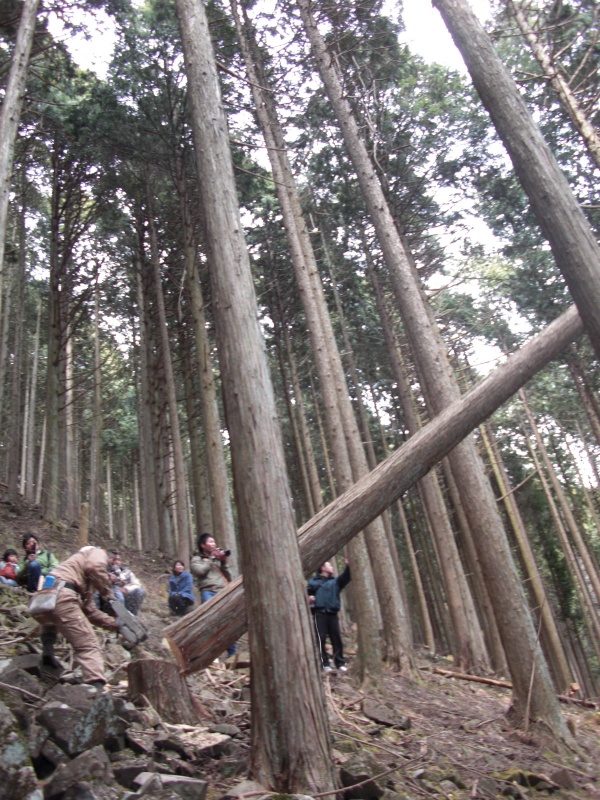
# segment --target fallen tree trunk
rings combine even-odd
[[[496,680],[479,676],[456,672],[439,668],[433,668],[431,671],[436,674],[461,680],[481,683],[502,688],[512,689],[513,685],[512,682]],[[590,700],[571,697],[567,695],[558,695],[558,700],[566,704],[573,704],[588,708],[597,708],[598,704]]]
[[[299,531],[299,545],[304,573],[309,574],[334,554],[425,474],[573,340],[583,332],[583,326],[576,309],[572,307],[461,398],[449,406],[377,467],[305,524]],[[247,627],[242,576],[206,603],[166,629],[165,634],[182,672],[187,674],[206,667],[226,647],[245,632]]]

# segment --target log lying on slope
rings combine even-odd
[[[453,403],[371,472],[305,524],[299,531],[299,544],[304,573],[308,574],[333,555],[416,482],[562,350],[584,331],[576,308],[572,307],[457,401]],[[187,674],[206,667],[230,644],[242,635],[247,627],[244,598],[243,578],[238,578],[209,601],[167,628],[165,634],[182,672]]]

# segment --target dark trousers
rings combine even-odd
[[[314,616],[317,638],[321,653],[322,667],[329,666],[329,658],[325,647],[327,637],[329,637],[333,650],[334,663],[336,667],[340,667],[345,664],[345,660],[343,656],[343,648],[337,612],[329,613],[316,610]]]
[[[25,586],[26,590],[29,592],[34,592],[38,591],[40,579],[42,575],[42,568],[37,561],[33,561],[26,564],[25,569],[21,575],[21,581]]]
[[[187,597],[184,597],[180,594],[174,593],[169,595],[168,602],[171,611],[177,616],[182,616],[189,612],[194,603],[194,601]]]

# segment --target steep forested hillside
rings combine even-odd
[[[375,0],[265,3],[188,0],[6,0],[0,10],[0,474],[3,495],[14,509],[35,509],[45,530],[81,530],[92,540],[188,562],[199,533],[210,530],[231,556],[236,582],[208,609],[199,609],[190,630],[174,630],[208,664],[229,633],[248,633],[253,717],[249,770],[273,791],[327,792],[336,781],[321,679],[314,659],[304,580],[321,562],[345,551],[353,570],[346,612],[357,632],[353,681],[378,691],[391,679],[417,681],[422,648],[474,677],[511,676],[511,724],[559,749],[575,745],[556,695],[596,700],[600,694],[600,272],[598,178],[598,8],[588,0],[501,0],[484,27],[465,0],[433,0],[467,65],[464,74],[421,60],[405,43],[402,9]],[[115,36],[103,75],[79,67],[75,36],[94,52],[101,18]]]

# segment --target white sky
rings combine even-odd
[[[450,36],[438,11],[433,8],[429,0],[402,0],[403,10],[403,16],[406,28],[406,33],[402,40],[409,45],[411,50],[417,53],[426,61],[430,63],[435,62],[462,72],[467,72],[463,61]],[[471,0],[470,4],[481,21],[485,21],[490,15],[490,0]]]

